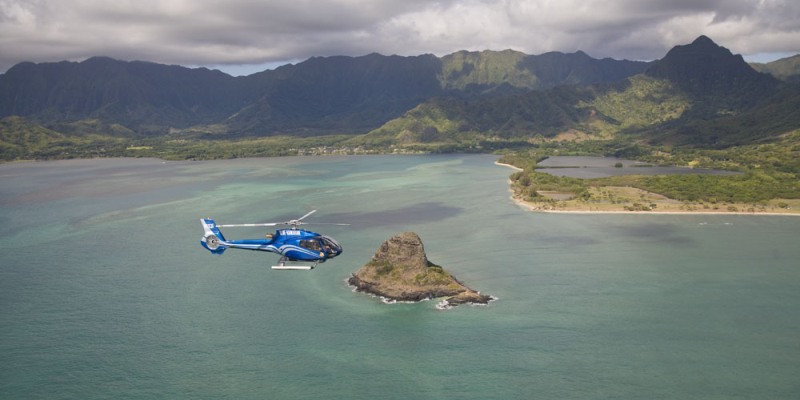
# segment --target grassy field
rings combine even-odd
[[[598,188],[589,188],[590,198],[586,200],[572,197],[572,193],[548,191],[540,191],[538,200],[528,201],[523,201],[515,195],[515,201],[534,211],[611,212],[670,213],[732,213],[763,214],[772,213],[800,215],[800,199],[777,199],[754,204],[748,203],[737,203],[683,202],[668,198],[662,195],[630,187],[622,187],[609,186]]]

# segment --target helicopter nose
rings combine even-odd
[[[325,251],[328,258],[332,258],[337,256],[342,253],[342,249],[341,245],[332,238],[327,236],[322,236],[323,242],[325,247]]]

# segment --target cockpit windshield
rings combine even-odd
[[[301,247],[314,251],[324,252],[327,257],[334,257],[338,255],[342,252],[341,246],[332,238],[325,236],[321,236],[310,239],[302,240],[299,243]]]
[[[329,257],[333,257],[340,254],[342,251],[341,245],[331,238],[326,236],[321,236],[321,241],[326,253]]]

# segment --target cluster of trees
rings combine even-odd
[[[692,174],[680,175],[668,175],[645,177],[639,180],[637,187],[675,199],[683,201],[732,202],[753,203],[778,198],[800,198],[800,186],[796,177],[785,174],[770,174],[760,171],[753,171],[742,175],[724,176]]]
[[[589,184],[588,180],[566,177],[562,177],[534,171],[523,170],[515,173],[510,178],[513,184],[517,186],[518,192],[526,199],[531,200],[541,198],[540,192],[550,191],[553,192],[566,192],[571,193],[576,197],[586,199],[590,197],[588,190]]]

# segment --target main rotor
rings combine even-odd
[[[303,225],[307,225],[308,223],[303,221],[303,220],[317,211],[318,210],[313,210],[299,218],[281,222],[260,223],[252,224],[226,224],[216,225],[219,227],[256,227],[271,226],[288,225],[291,229],[295,230],[299,226]],[[347,226],[351,224],[331,223],[313,223],[319,225],[323,224],[332,225]]]

